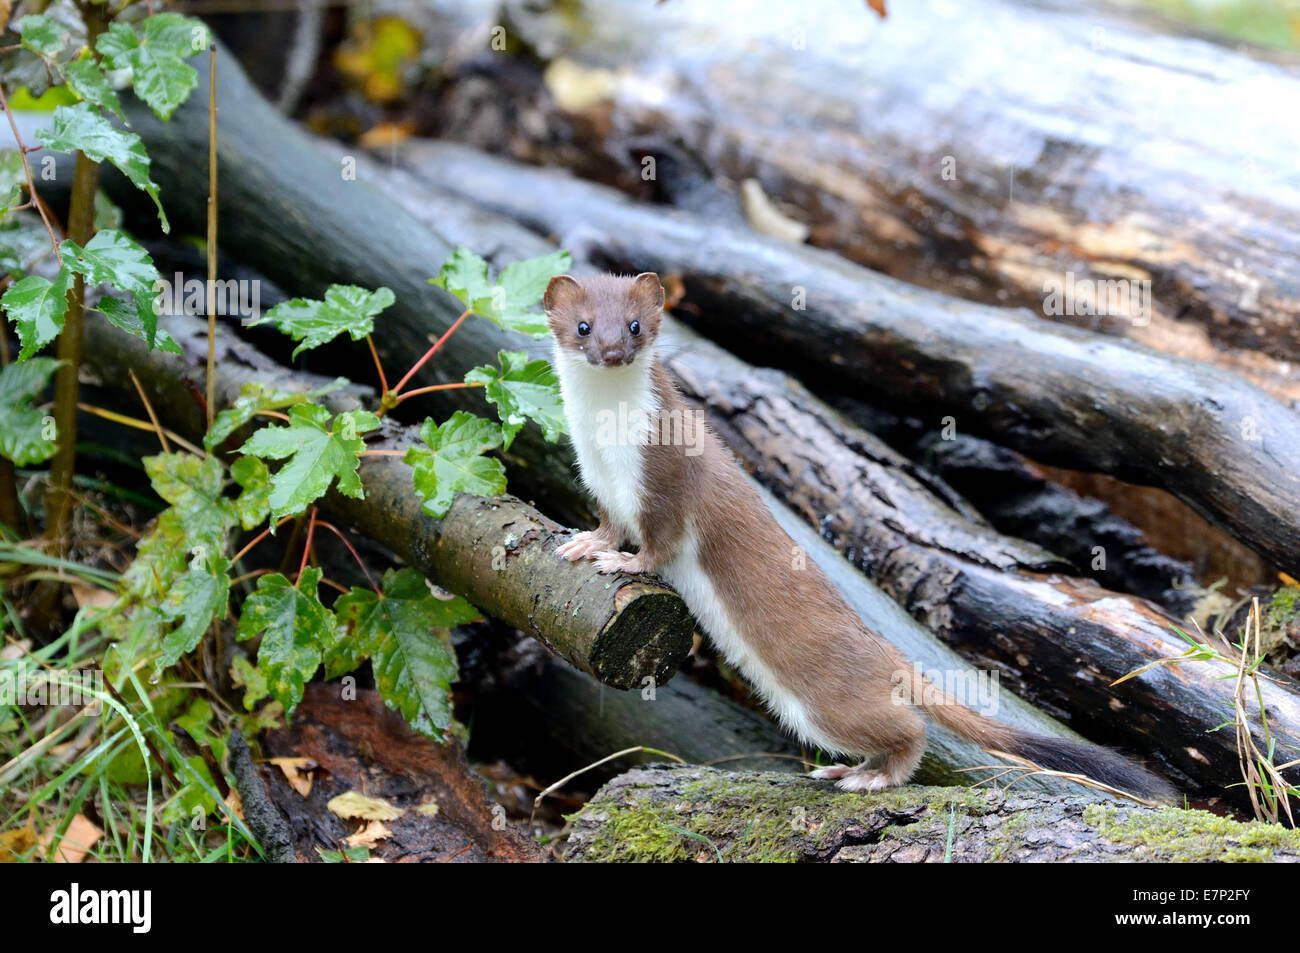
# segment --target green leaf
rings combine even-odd
[[[84,276],[89,284],[108,284],[131,295],[134,301],[139,326],[147,343],[153,348],[156,343],[158,315],[154,308],[156,283],[159,277],[156,267],[145,249],[124,232],[114,229],[106,229],[95,234],[84,248],[70,239],[62,242],[60,248],[65,267]],[[137,322],[126,322],[121,307],[115,313],[105,312],[120,328],[124,323],[134,327]]]
[[[232,661],[231,670],[232,682],[236,685],[245,689],[243,703],[245,710],[252,711],[258,702],[269,695],[269,690],[265,676],[242,655],[235,655]]]
[[[169,232],[170,227],[160,202],[158,186],[149,177],[150,160],[138,135],[117,129],[88,102],[81,102],[74,106],[61,106],[54,111],[52,129],[39,131],[38,136],[46,147],[56,151],[73,152],[80,150],[94,162],[110,161],[138,188],[146,192],[154,200],[163,232]]]
[[[65,28],[48,17],[36,13],[22,17],[17,25],[22,37],[22,46],[32,51],[48,57],[55,57],[61,50],[69,35]]]
[[[535,421],[542,427],[546,440],[555,442],[567,431],[557,375],[546,360],[529,360],[526,352],[501,350],[499,354],[500,369],[485,365],[471,370],[465,377],[466,383],[485,383],[485,398],[497,407],[504,435],[504,447],[508,449],[516,435],[529,418]]]
[[[266,521],[270,513],[269,500],[271,489],[269,469],[260,458],[253,456],[242,456],[231,465],[231,475],[243,490],[234,502],[243,529],[250,530]]]
[[[361,410],[350,411],[337,415],[331,423],[329,410],[312,403],[292,407],[288,426],[267,426],[255,432],[243,446],[241,452],[269,459],[289,459],[271,478],[272,490],[269,501],[274,518],[301,513],[313,502],[325,493],[337,477],[339,492],[354,498],[364,498],[364,493],[357,471],[359,463],[358,456],[365,448],[359,434],[378,428],[379,420],[374,414]]]
[[[487,262],[461,245],[444,264],[438,277],[430,279],[430,283],[449,291],[471,310],[504,328],[539,337],[547,336],[549,329],[539,305],[550,278],[568,270],[573,262],[568,252],[562,250],[540,257],[510,264],[501,273],[494,283],[489,277]]]
[[[395,298],[390,288],[381,287],[372,292],[356,286],[330,285],[323,300],[295,298],[275,306],[259,319],[256,324],[272,323],[282,332],[300,343],[291,356],[295,358],[303,351],[317,347],[330,341],[346,331],[354,341],[362,339],[373,331],[374,317],[394,302]]]
[[[19,204],[22,195],[27,187],[26,170],[20,153],[15,149],[0,150],[0,205],[7,209]]]
[[[52,341],[62,330],[67,312],[67,294],[72,282],[72,273],[65,264],[53,282],[41,276],[29,275],[9,287],[0,299],[0,304],[14,323],[22,346],[18,360],[23,361]]]
[[[280,410],[309,401],[342,388],[348,384],[347,379],[340,377],[330,383],[306,392],[287,392],[275,390],[257,382],[247,383],[241,387],[240,395],[231,407],[220,412],[214,420],[213,426],[204,439],[204,448],[211,450],[222,443],[236,431],[253,419],[258,413],[269,410]]]
[[[438,276],[429,280],[429,283],[447,290],[469,307],[474,301],[490,296],[492,284],[488,276],[488,263],[482,258],[463,246],[459,246],[444,263]]]
[[[186,453],[170,453],[145,457],[142,461],[156,493],[169,503],[182,529],[186,546],[192,555],[214,556],[223,552],[226,534],[239,520],[234,502],[223,495],[225,472],[221,463],[216,457],[203,457]]]
[[[457,676],[457,662],[445,629],[480,618],[478,611],[459,596],[446,601],[433,596],[420,573],[406,568],[385,572],[381,596],[368,589],[353,588],[352,592],[339,598],[335,606],[338,623],[334,640],[324,653],[327,679],[354,669],[365,656],[371,660],[378,689],[389,707],[400,710],[414,729],[435,740],[442,740],[453,723],[449,689]]]
[[[91,55],[88,53],[64,66],[63,71],[67,84],[81,99],[109,112],[126,121],[119,98],[102,70]]]
[[[304,687],[321,665],[321,646],[332,638],[336,622],[333,614],[320,601],[317,590],[322,573],[317,567],[307,567],[302,574],[297,589],[279,572],[259,577],[257,590],[246,599],[236,635],[241,642],[261,635],[262,639],[258,652],[257,666],[266,680],[268,691],[291,712],[302,698]]]
[[[188,571],[178,579],[160,608],[163,615],[168,621],[182,620],[181,624],[165,636],[162,642],[162,654],[154,665],[156,674],[178,662],[181,656],[195,649],[214,620],[226,618],[230,586],[229,568],[231,562],[219,554],[195,556]]]
[[[444,517],[458,492],[487,496],[498,495],[506,490],[505,468],[499,460],[481,455],[502,445],[503,435],[499,425],[464,411],[456,411],[450,419],[437,426],[427,418],[421,429],[421,438],[426,446],[412,446],[403,459],[414,468],[413,480],[416,490],[424,500],[423,510],[436,518]]]
[[[30,402],[47,387],[50,376],[61,362],[51,358],[38,357],[19,363],[14,363],[0,371],[0,455],[20,466],[28,466],[42,462],[53,456],[57,449],[57,440],[44,437],[46,414],[32,407]]]
[[[94,308],[104,314],[113,325],[149,342],[148,332],[140,316],[140,309],[136,303],[129,303],[109,295],[103,295]],[[162,351],[175,354],[184,354],[183,350],[165,329],[155,327],[153,347]]]
[[[117,21],[97,40],[96,47],[111,69],[132,69],[134,91],[162,120],[167,121],[178,107],[185,102],[198,83],[198,73],[183,60],[206,48],[209,41],[206,28],[199,22],[174,13],[161,13],[144,20],[143,35],[137,35],[132,27]]]

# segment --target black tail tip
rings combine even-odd
[[[1178,803],[1179,792],[1162,778],[1144,769],[1126,757],[1110,749],[1092,744],[1025,733],[1017,736],[1015,748],[1011,753],[1047,769],[1082,775],[1114,789],[1148,800],[1168,804]]]

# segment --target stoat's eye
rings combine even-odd
[[[629,330],[632,336],[637,336],[640,334],[641,328],[639,322],[634,320],[629,325]]]
[[[584,321],[579,323],[577,329],[578,335],[584,337],[589,335],[591,330],[590,324]]]

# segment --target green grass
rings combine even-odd
[[[1169,17],[1189,22],[1210,31],[1268,46],[1291,50],[1300,50],[1300,0],[1141,0],[1146,6]]]

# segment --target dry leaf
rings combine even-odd
[[[414,121],[408,118],[395,122],[380,122],[361,135],[359,139],[359,144],[367,149],[375,150],[385,148],[389,148],[410,139],[417,129]]]
[[[29,850],[40,843],[40,838],[30,822],[24,828],[0,832],[0,863],[16,863]]]
[[[372,848],[377,846],[379,842],[389,839],[393,834],[380,820],[371,820],[364,827],[353,834],[342,839],[342,843],[348,847],[363,847]]]
[[[242,797],[237,789],[232,788],[226,798],[224,802],[231,813],[241,821],[245,820],[244,814],[242,808]]]
[[[867,5],[883,19],[887,16],[886,9],[886,4],[885,0],[867,0]]]
[[[84,608],[88,606],[95,608],[103,608],[111,605],[116,601],[117,595],[113,591],[96,586],[90,586],[74,583],[70,587],[78,608]]]
[[[405,810],[396,807],[381,799],[368,797],[356,791],[350,791],[335,797],[328,802],[327,807],[331,812],[344,819],[391,820],[401,817]]]
[[[416,808],[417,813],[427,816],[432,817],[437,815],[440,809],[435,797],[431,795]]]
[[[105,832],[80,813],[73,818],[66,832],[59,842],[56,855],[53,859],[53,863],[80,863]],[[53,828],[40,838],[42,845],[48,848],[54,840],[55,831]]]
[[[308,758],[294,757],[269,758],[270,763],[274,764],[280,768],[290,786],[304,798],[309,797],[313,783],[312,773],[318,766],[314,760]]]

